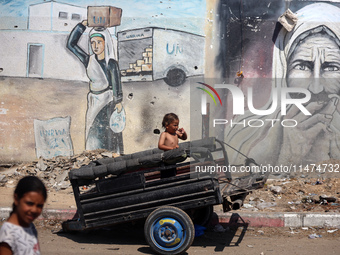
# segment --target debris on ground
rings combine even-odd
[[[309,235],[310,240],[311,239],[320,238],[322,237],[322,235],[318,235],[314,233],[314,234]]]
[[[119,155],[100,148],[99,150],[85,151],[83,153],[69,157],[62,156],[58,156],[51,159],[47,159],[39,158],[38,160],[27,163],[15,164],[6,164],[0,165],[0,187],[15,187],[18,180],[27,175],[32,175],[37,176],[44,180],[46,185],[50,189],[52,188],[57,191],[61,189],[67,189],[70,185],[68,178],[68,174],[71,169],[79,168],[82,166],[87,165],[92,161],[103,158],[114,157],[120,156]]]
[[[323,172],[315,172],[313,173],[296,174],[289,176],[281,176],[273,178],[269,178],[263,188],[254,190],[246,196],[243,205],[240,209],[242,211],[284,212],[321,212],[340,213],[340,175],[334,172],[329,176]],[[68,173],[72,169],[87,165],[92,161],[103,158],[114,157],[118,157],[119,155],[106,150],[100,149],[101,150],[85,151],[80,154],[69,157],[60,156],[50,159],[39,158],[38,160],[27,163],[17,164],[0,164],[0,187],[9,187],[13,188],[21,177],[28,175],[35,175],[44,180],[49,190],[57,191],[67,189],[71,187],[68,177]],[[340,161],[334,161],[325,162],[330,165],[340,165]]]
[[[284,212],[333,212],[337,213],[340,212],[340,180],[337,178],[325,178],[321,180],[317,180],[317,178],[303,178],[295,177],[297,178],[277,179],[268,179],[268,180],[264,188],[252,191],[246,198],[240,210],[243,211],[261,211]]]
[[[337,229],[333,229],[331,230],[327,230],[328,233],[333,233],[339,230]]]

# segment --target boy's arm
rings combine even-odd
[[[160,136],[159,142],[158,144],[158,148],[165,151],[174,149],[177,147],[166,146],[165,144],[166,134],[164,131]]]
[[[187,139],[187,134],[185,130],[183,129],[185,128],[181,128],[177,131],[176,132],[177,134],[180,139],[185,140]]]

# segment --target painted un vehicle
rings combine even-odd
[[[205,40],[204,36],[199,35],[177,30],[153,27],[135,29],[123,31],[117,33],[118,41],[118,59],[121,72],[121,78],[122,82],[139,81],[152,81],[162,79],[170,86],[179,86],[183,84],[187,77],[200,75],[204,74],[204,50]]]

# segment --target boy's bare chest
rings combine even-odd
[[[178,142],[178,138],[177,134],[167,134],[167,135],[166,139],[169,144],[177,144]]]

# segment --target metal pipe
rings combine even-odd
[[[239,199],[232,202],[232,208],[233,210],[237,210],[240,209],[243,204],[243,199]]]

